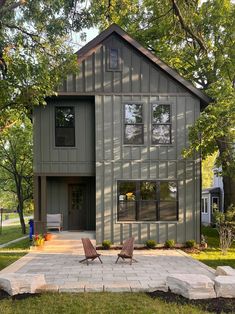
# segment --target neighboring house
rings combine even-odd
[[[208,104],[209,98],[142,46],[116,25],[112,25],[77,52],[80,71],[78,75],[69,75],[58,92],[59,97],[47,99],[48,106],[34,109],[34,145],[35,205],[35,228],[39,231],[45,227],[46,213],[63,213],[64,221],[64,230],[96,230],[96,242],[101,243],[105,238],[117,244],[132,235],[136,238],[136,243],[142,243],[148,239],[153,239],[161,243],[168,239],[173,239],[180,244],[192,238],[200,241],[201,166],[199,156],[185,161],[181,155],[183,148],[188,145],[188,131],[200,114],[200,110]]]
[[[222,170],[220,169],[214,168],[216,169],[213,169],[214,174],[213,179],[213,187],[205,189],[202,190],[202,197],[201,216],[201,220],[202,224],[207,225],[211,224],[213,221],[213,210],[216,209],[223,211],[224,196],[223,185],[222,177],[218,173]]]

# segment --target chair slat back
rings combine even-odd
[[[82,242],[86,258],[87,257],[94,257],[98,256],[98,252],[97,254],[96,250],[92,244],[89,238],[82,238]]]
[[[122,249],[120,253],[120,255],[126,255],[131,257],[133,256],[134,244],[134,237],[132,237],[128,239],[124,242]]]

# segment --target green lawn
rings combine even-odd
[[[4,226],[2,229],[2,233],[0,235],[0,244],[3,244],[21,237],[24,236],[22,233],[20,225],[18,224],[19,225]],[[28,230],[28,226],[26,226],[27,228]]]
[[[28,252],[29,248],[29,239],[27,238],[20,241],[10,245],[8,247],[0,249],[0,270],[1,270],[17,260],[23,256]]]
[[[219,238],[218,233],[215,228],[207,227],[202,227],[202,232],[206,237],[208,245],[208,249],[205,250],[198,254],[192,254],[193,257],[197,259],[211,267],[215,268],[218,266],[224,266],[222,265],[230,266],[234,268],[235,268],[235,241],[233,245],[229,250],[227,255],[223,255],[221,254],[221,250],[219,248]]]
[[[167,303],[159,299],[153,299],[143,293],[89,293],[69,294],[65,293],[61,294],[56,294],[48,293],[42,295],[21,300],[17,300],[13,301],[9,299],[1,300],[0,314],[15,314],[30,313],[34,314],[39,313],[43,314],[60,313],[73,314],[80,313],[78,314],[87,313],[91,314],[94,313],[118,314],[125,313],[141,313],[146,314],[150,313],[169,314],[186,313],[184,314],[207,313],[194,306],[188,305],[182,305],[175,303]]]

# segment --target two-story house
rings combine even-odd
[[[181,157],[182,149],[187,146],[189,128],[199,116],[201,108],[208,104],[209,98],[142,46],[116,25],[112,25],[76,53],[78,57],[79,75],[69,75],[60,88],[57,97],[49,99],[45,108],[41,107],[34,109],[34,168],[35,227],[39,232],[45,225],[47,213],[63,213],[64,230],[96,230],[96,240],[99,244],[105,239],[110,240],[114,243],[119,243],[130,236],[134,236],[137,243],[142,243],[148,239],[153,239],[161,243],[168,239],[174,239],[178,244],[190,239],[200,240],[201,165],[199,156],[186,160]]]

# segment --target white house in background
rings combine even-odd
[[[222,178],[223,177],[218,174],[222,171],[221,170],[220,168],[214,168],[213,187],[205,189],[202,190],[202,194],[201,215],[201,220],[202,224],[207,225],[211,223],[212,221],[213,213],[213,209],[217,208],[221,211],[223,211],[224,201],[224,197],[223,182]]]

